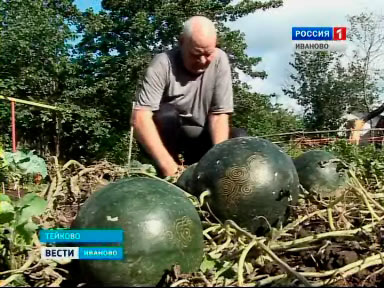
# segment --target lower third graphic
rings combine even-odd
[[[41,255],[42,259],[69,259],[92,260],[123,260],[123,247],[41,247]]]

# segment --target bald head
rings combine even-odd
[[[190,18],[184,23],[183,32],[183,36],[187,38],[193,38],[197,35],[206,38],[216,38],[216,29],[214,23],[209,19],[203,16],[194,16]]]
[[[216,40],[217,38],[215,24],[210,20],[203,16],[193,16],[185,22],[182,34],[180,40],[182,50],[184,66],[192,73],[197,74],[204,72],[214,58],[216,53]]]

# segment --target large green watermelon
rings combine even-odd
[[[193,178],[193,176],[194,170],[197,165],[197,163],[194,163],[187,168],[178,179],[176,183],[177,186],[184,190],[193,195],[195,194],[195,182]]]
[[[124,260],[120,261],[106,260],[79,261],[87,282],[104,286],[153,286],[157,285],[165,271],[171,269],[173,265],[180,265],[183,273],[193,272],[199,269],[203,255],[203,238],[201,221],[195,208],[185,196],[183,191],[177,187],[160,180],[139,177],[122,180],[108,185],[91,195],[84,204],[73,224],[72,229],[92,228],[99,229],[124,229]],[[95,246],[93,243],[88,246]]]
[[[336,156],[329,152],[321,150],[312,150],[304,153],[297,157],[294,161],[299,177],[301,185],[310,193],[317,193],[324,197],[332,196],[336,196],[347,187],[347,176],[343,167],[339,165],[340,161]]]
[[[269,225],[276,226],[285,222],[290,210],[290,204],[296,204],[299,191],[299,181],[295,167],[291,158],[276,145],[266,140],[254,137],[240,137],[227,140],[214,146],[201,158],[194,171],[194,178],[196,182],[196,189],[200,192],[208,189],[211,193],[208,203],[216,216],[223,220],[231,219],[241,226],[256,234],[262,234],[268,231]]]

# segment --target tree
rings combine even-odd
[[[363,103],[365,107],[365,112],[370,112],[372,103],[378,98],[378,94],[381,92],[377,85],[378,80],[383,77],[381,75],[382,70],[380,66],[383,62],[384,48],[384,16],[372,13],[362,12],[361,14],[347,17],[351,27],[348,33],[348,38],[355,46],[352,57],[352,65],[359,67],[360,76],[357,79],[362,87],[361,92],[363,99]]]
[[[43,101],[47,103],[54,104],[63,88],[63,83],[60,78],[66,67],[62,67],[68,62],[68,47],[65,42],[74,36],[69,27],[70,16],[76,10],[70,1],[44,0],[28,1],[17,0],[13,1],[0,1],[0,13],[2,21],[0,48],[0,61],[2,68],[0,75],[2,82],[1,93],[27,99]]]
[[[50,104],[58,103],[65,86],[64,76],[68,70],[67,66],[69,62],[68,48],[64,41],[71,39],[72,34],[66,21],[70,21],[75,8],[70,1],[45,1],[41,0],[31,1],[14,0],[16,1],[0,1],[0,13],[2,21],[0,48],[0,64],[2,68],[0,72],[1,85],[0,94]],[[41,141],[48,142],[49,140],[44,136],[55,134],[54,126],[50,125],[56,121],[51,112],[42,111],[26,106],[17,106],[17,125],[21,130],[19,136],[24,135],[26,139],[33,135],[37,142]],[[4,122],[9,124],[9,118]]]
[[[306,128],[311,130],[322,129],[336,129],[340,124],[342,116],[348,104],[350,99],[354,98],[356,94],[353,83],[353,78],[349,72],[341,64],[341,55],[335,52],[330,53],[321,51],[315,52],[301,52],[295,53],[294,62],[289,64],[296,70],[290,77],[292,83],[290,86],[283,88],[283,92],[290,97],[297,100],[299,105],[304,106],[304,120]]]
[[[235,87],[235,110],[233,122],[234,126],[239,127],[247,127],[248,133],[254,136],[260,136],[270,134],[275,134],[296,131],[302,129],[302,122],[300,118],[292,112],[290,112],[278,105],[272,105],[271,100],[269,95],[264,95],[256,93],[250,93],[248,85],[244,83]]]
[[[345,113],[356,110],[368,113],[372,104],[377,100],[381,90],[378,85],[380,77],[380,70],[374,65],[383,57],[384,37],[383,29],[384,18],[370,13],[363,13],[359,15],[348,17],[351,27],[348,33],[348,38],[355,47],[351,58],[344,53],[310,52],[295,53],[294,58],[294,63],[289,63],[296,71],[290,76],[291,82],[290,86],[283,89],[284,93],[295,100],[304,107],[306,128],[311,129],[336,129],[343,121],[342,117]],[[342,60],[347,60],[347,64],[342,65]]]
[[[214,21],[218,29],[218,38],[219,46],[228,54],[232,68],[235,94],[247,95],[249,100],[255,95],[247,88],[241,87],[241,82],[238,75],[239,70],[252,77],[266,77],[265,73],[261,71],[255,71],[255,67],[262,59],[258,57],[249,57],[245,52],[247,47],[243,34],[239,31],[232,31],[225,25],[226,21],[233,21],[259,9],[263,10],[280,6],[283,1],[242,1],[234,5],[228,0],[215,0],[193,1],[186,0],[172,1],[144,1],[102,0],[103,10],[96,15],[92,10],[85,11],[79,30],[84,36],[78,47],[78,60],[84,68],[84,77],[90,79],[91,91],[89,95],[99,105],[106,107],[106,117],[111,120],[111,135],[125,135],[129,129],[129,121],[132,103],[139,80],[152,57],[156,54],[177,45],[183,22],[191,16],[196,15],[205,15]],[[114,147],[121,147],[121,143],[112,140],[126,141],[125,137],[112,137],[109,145],[104,145],[105,151],[113,151]],[[252,123],[241,120],[247,114],[250,118],[253,110],[242,110],[245,114],[236,113],[233,120],[237,123]],[[256,132],[256,127],[244,127]],[[243,98],[236,95],[236,100]]]
[[[258,1],[243,0],[234,5],[230,0],[206,0],[150,1],[102,0],[102,11],[95,13],[91,8],[81,14],[75,7],[72,0],[44,0],[28,1],[0,1],[0,17],[2,21],[0,45],[0,63],[4,69],[0,73],[0,94],[57,105],[63,109],[55,115],[48,111],[38,110],[25,106],[18,110],[17,125],[25,147],[60,154],[62,158],[82,159],[90,161],[106,157],[117,162],[124,162],[126,158],[132,103],[139,80],[154,54],[177,45],[183,22],[192,15],[205,15],[215,21],[219,32],[219,46],[228,54],[232,67],[236,104],[240,112],[234,115],[233,121],[255,134],[264,134],[278,127],[277,122],[292,117],[279,107],[271,106],[267,96],[251,93],[248,87],[241,82],[238,75],[240,71],[252,77],[267,77],[263,71],[256,71],[255,67],[262,59],[258,57],[249,57],[245,52],[247,47],[242,32],[228,29],[226,22],[235,20],[259,9],[263,10],[282,6],[282,0]],[[74,47],[72,42],[76,35],[81,35],[81,42]],[[4,109],[0,117],[9,117]]]
[[[71,53],[72,46],[69,42],[75,39],[76,34],[69,26],[78,24],[80,13],[74,5],[72,0],[43,0],[29,1],[15,0],[15,1],[0,1],[0,16],[2,20],[0,43],[0,64],[2,68],[0,72],[0,94],[13,97],[56,105],[64,110],[58,113],[47,110],[36,109],[25,105],[17,105],[17,118],[18,138],[24,148],[36,149],[41,153],[58,155],[61,151],[64,156],[77,158],[87,154],[88,149],[93,152],[97,150],[103,139],[108,136],[109,123],[104,121],[103,112],[91,106],[91,99],[88,95],[87,79],[81,77],[80,71],[84,69],[80,64],[73,61]],[[9,112],[5,111],[2,116],[2,131],[9,131]]]

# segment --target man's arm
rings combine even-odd
[[[157,163],[157,164],[164,176],[173,176],[177,171],[178,166],[166,148],[165,148],[153,119],[153,111],[159,110],[159,105],[167,83],[167,78],[168,68],[169,65],[167,56],[164,54],[158,54],[152,61],[146,71],[135,99],[137,102],[132,117],[132,124],[135,129],[135,136],[139,142],[143,145],[145,149]]]
[[[224,113],[222,114],[210,114],[209,116],[210,130],[213,144],[215,145],[229,139],[229,115]]]
[[[229,120],[229,116],[233,111],[233,91],[232,84],[231,69],[227,55],[222,51],[220,49],[218,54],[219,60],[217,64],[217,68],[216,75],[214,93],[213,98],[211,104],[209,118],[209,125],[213,143],[214,145],[229,139],[230,135]]]
[[[153,117],[153,112],[149,110],[140,109],[134,111],[132,118],[133,126],[135,129],[135,135],[138,140],[144,147],[157,163],[162,172],[164,176],[171,176],[175,175],[178,169],[178,165],[174,160],[165,147],[161,139],[152,117]]]

